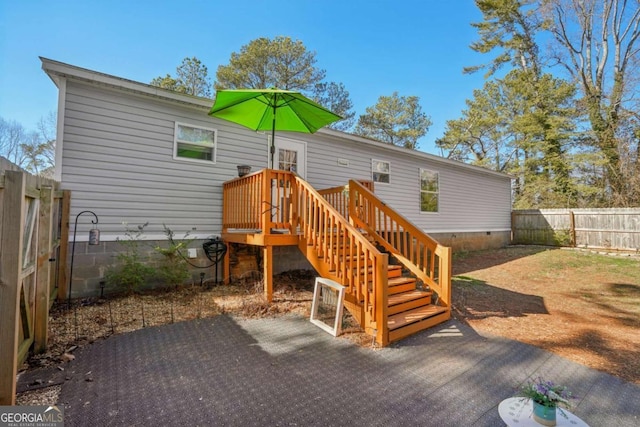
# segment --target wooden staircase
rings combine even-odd
[[[450,319],[451,259],[450,248],[443,247],[377,198],[372,191],[372,184],[349,181],[349,186],[317,191],[294,173],[266,169],[225,183],[223,190],[223,241],[262,246],[264,259],[265,297],[270,301],[273,288],[272,260],[273,246],[296,245],[320,275],[345,286],[345,306],[366,332],[374,336],[378,344],[383,346]],[[228,267],[228,255],[225,259],[225,271]]]
[[[437,274],[435,270],[437,243],[376,197],[371,183],[357,182],[352,180],[349,184],[349,194],[347,198],[344,186],[319,191],[343,216],[347,217],[370,242],[389,255],[390,259],[405,266],[388,264],[386,321],[389,342],[397,341],[405,337],[443,322],[450,318],[450,254],[448,250],[447,269],[444,287],[434,279]],[[432,299],[434,295],[432,287],[439,289],[440,293],[436,295],[436,304]],[[411,240],[398,238],[399,234],[409,234]],[[418,252],[424,252],[424,257],[418,256]],[[381,231],[391,229],[392,233]],[[443,296],[445,301],[437,301]]]
[[[433,291],[420,287],[415,276],[398,264],[388,264],[387,269],[387,308],[386,313],[389,342],[397,341],[415,333],[429,328],[449,319],[449,310],[445,307],[439,306],[432,303]],[[340,282],[335,270],[330,270],[330,279]],[[368,236],[368,232],[361,231],[365,238],[373,243],[375,239]],[[338,251],[344,251],[348,246],[342,245],[334,247]],[[370,266],[367,271],[372,272]]]

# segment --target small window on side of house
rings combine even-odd
[[[372,181],[380,183],[390,183],[390,161],[385,161],[372,159]]]
[[[439,176],[438,172],[425,169],[420,169],[420,208],[421,212],[431,213],[439,211]]]
[[[177,160],[211,163],[216,163],[216,152],[217,130],[209,128],[176,122],[175,126],[173,158]]]

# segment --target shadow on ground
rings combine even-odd
[[[468,320],[477,320],[492,317],[519,317],[534,314],[549,314],[542,297],[520,293],[500,288],[489,284],[484,281],[464,276],[457,276],[452,279],[453,308]],[[513,304],[513,301],[518,301],[518,304]]]
[[[528,245],[526,246],[512,246],[499,250],[486,250],[469,252],[463,251],[454,251],[453,256],[453,275],[460,275],[477,270],[484,269],[507,263],[515,260],[551,250],[559,250],[559,248],[546,246],[540,246]]]

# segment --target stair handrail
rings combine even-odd
[[[406,218],[383,202],[372,192],[364,186],[353,180],[349,180],[349,211],[350,219],[355,226],[363,229],[374,238],[376,242],[387,250],[419,279],[438,293],[438,305],[451,308],[451,248],[442,245],[418,228]]]
[[[375,330],[377,342],[382,345],[388,344],[387,306],[388,302],[388,279],[387,275],[388,255],[382,253],[370,242],[335,208],[311,185],[299,177],[294,176],[296,194],[294,201],[299,236],[306,246],[313,246],[316,252],[323,255],[323,262],[325,266],[325,273],[332,272],[346,288],[346,293],[363,305],[369,324],[364,326]]]

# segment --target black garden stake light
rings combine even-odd
[[[98,245],[100,242],[100,231],[97,229],[98,219],[97,215],[94,212],[87,210],[78,213],[75,220],[74,230],[72,250],[72,255],[70,269],[69,285],[68,296],[68,308],[72,307],[71,306],[71,302],[72,286],[73,274],[74,258],[76,238],[77,226],[78,220],[80,216],[86,213],[91,214],[95,217],[95,222],[93,219],[91,223],[95,226],[90,230],[89,235],[89,245]]]

